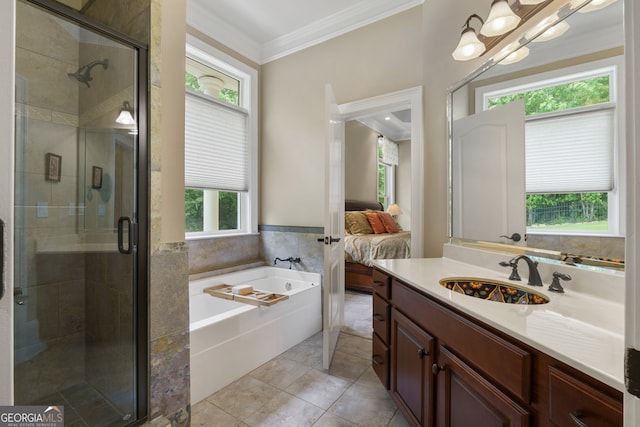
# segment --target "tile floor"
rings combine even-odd
[[[397,427],[408,425],[393,403],[371,367],[371,295],[347,291],[345,298],[345,325],[340,335],[331,368],[327,371],[322,369],[322,333],[317,334],[263,365],[192,407],[192,426],[220,427],[241,426],[326,427],[369,426]]]

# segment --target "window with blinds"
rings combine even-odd
[[[622,176],[623,149],[617,141],[623,139],[624,127],[619,123],[624,118],[616,99],[622,99],[623,93],[617,74],[619,63],[615,60],[603,60],[596,66],[587,64],[524,77],[476,88],[476,108],[488,109],[522,99],[525,103],[525,164],[527,232],[557,232],[579,234],[621,234],[623,220],[622,202],[624,198]]]
[[[243,63],[188,35],[187,39],[185,67],[185,174],[184,178],[185,194],[185,230],[187,239],[223,235],[253,233],[257,232],[257,207],[258,203],[257,184],[257,71]]]
[[[191,91],[187,91],[186,95],[185,116],[185,186],[189,188],[222,190],[227,191],[248,191],[248,136],[247,112],[240,108],[229,105],[223,103]]]
[[[526,178],[526,193],[568,193],[591,192],[607,192],[613,189],[614,116],[615,110],[613,106],[607,104],[607,108],[583,110],[557,116],[532,116],[527,119],[525,126]]]

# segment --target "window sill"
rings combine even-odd
[[[199,233],[197,234],[185,234],[185,240],[187,241],[208,240],[221,238],[232,237],[257,236],[261,234],[257,232],[230,232],[232,233],[216,234]]]

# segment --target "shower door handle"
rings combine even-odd
[[[130,217],[123,216],[118,219],[117,227],[118,245],[118,249],[120,253],[125,254],[131,254],[133,247],[133,223]],[[123,226],[126,221],[127,227],[128,245],[125,250],[123,239]]]

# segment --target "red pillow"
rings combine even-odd
[[[397,233],[401,230],[400,229],[396,221],[389,213],[383,212],[384,213],[379,213],[378,215],[388,233]]]
[[[366,212],[365,214],[375,234],[379,234],[387,232],[385,227],[382,221],[379,217],[377,212]]]

